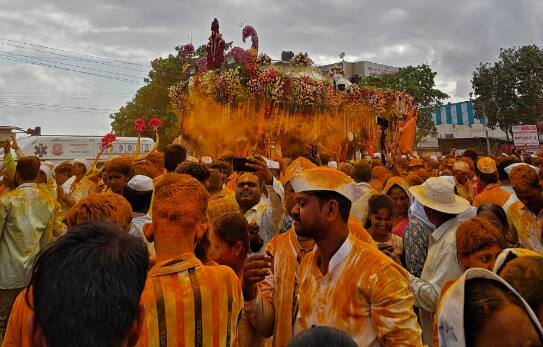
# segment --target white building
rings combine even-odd
[[[418,145],[417,149],[422,152],[431,153],[439,153],[448,154],[454,148],[461,150],[464,149],[474,149],[480,153],[486,153],[487,149],[487,135],[489,140],[491,151],[496,150],[498,145],[506,141],[507,137],[505,133],[500,128],[492,129],[485,127],[486,117],[482,116],[479,119],[476,114],[471,101],[465,101],[456,103],[448,103],[441,106],[436,106],[432,115],[432,119],[435,125],[437,132],[436,136],[423,139]]]
[[[354,83],[357,83],[360,78],[366,77],[372,75],[377,75],[393,73],[398,72],[400,68],[387,65],[375,63],[367,61],[350,62],[342,61],[343,62],[332,63],[334,64],[323,65],[319,67],[322,73],[326,75],[332,67],[338,67],[343,70],[343,74],[345,78]]]

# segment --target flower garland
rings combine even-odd
[[[222,103],[235,105],[244,101],[247,96],[258,104],[264,103],[275,106],[281,105],[291,113],[300,113],[305,114],[318,112],[329,109],[337,111],[352,104],[361,104],[370,107],[374,113],[387,117],[398,116],[405,114],[414,107],[412,99],[408,94],[399,92],[370,87],[360,87],[353,84],[348,91],[341,91],[334,89],[332,83],[328,80],[315,79],[308,76],[292,76],[281,72],[273,66],[265,68],[257,66],[254,58],[244,50],[234,48],[231,52],[237,63],[234,67],[217,70],[208,70],[195,76],[192,85],[185,81],[170,87],[169,93],[172,105],[176,110],[181,111],[186,110],[186,97],[190,88],[199,90],[216,101]]]
[[[253,27],[245,26],[242,33],[243,42],[251,36],[253,46],[248,50],[238,47],[231,48],[223,58],[211,58],[218,65],[209,70],[208,57],[197,58],[191,45],[180,46],[178,50],[180,57],[191,57],[183,66],[185,72],[190,69],[186,79],[169,87],[170,100],[186,136],[201,150],[205,149],[211,152],[217,152],[228,146],[244,143],[255,145],[265,136],[284,134],[307,143],[321,142],[329,148],[342,145],[347,133],[353,133],[366,143],[376,143],[379,137],[379,129],[375,122],[375,116],[382,116],[391,121],[390,129],[393,133],[402,115],[416,115],[416,108],[411,97],[406,93],[369,87],[363,87],[353,84],[344,90],[337,89],[334,80],[341,71],[340,66],[334,66],[326,76],[319,73],[309,55],[301,52],[295,55],[290,62],[279,62],[272,65],[272,59],[266,54],[258,54],[258,37]],[[213,32],[214,38],[210,43],[223,44],[222,37],[218,31],[218,23],[214,22]],[[388,142],[397,141],[396,133],[386,138]],[[206,141],[206,136],[215,138],[213,142]],[[213,45],[218,49],[224,50],[223,46]],[[242,118],[251,121],[239,123]]]

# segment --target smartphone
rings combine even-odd
[[[243,157],[234,157],[233,160],[233,171],[240,172],[252,172],[256,171],[255,169],[247,167],[246,165],[247,163],[247,158]]]

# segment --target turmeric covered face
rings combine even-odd
[[[472,268],[483,268],[492,271],[497,257],[506,246],[506,242],[504,234],[484,219],[480,217],[475,217],[464,222],[458,227],[457,234],[457,251],[459,260],[464,270]]]
[[[260,181],[258,177],[253,174],[249,173],[244,173],[238,178],[236,186],[236,199],[240,205],[247,206],[253,206],[257,204],[260,200],[261,196]]]

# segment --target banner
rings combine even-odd
[[[512,126],[512,129],[514,145],[517,148],[522,148],[526,146],[530,149],[535,150],[539,148],[539,141],[537,127],[536,125],[519,125],[517,126]]]

